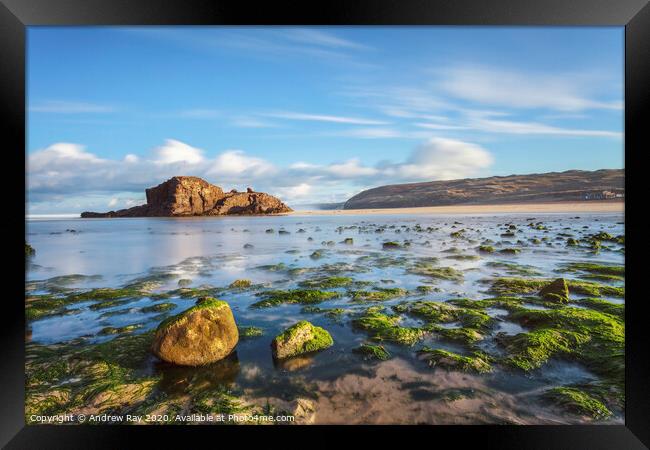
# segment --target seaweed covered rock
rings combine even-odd
[[[155,333],[152,349],[153,353],[160,359],[177,365],[196,366],[208,364],[222,359],[229,355],[237,344],[239,337],[238,330],[231,310],[228,303],[209,297],[205,297],[198,300],[195,306],[175,316],[168,318],[159,325]]]
[[[307,321],[300,321],[286,330],[275,338],[272,342],[272,346],[273,356],[278,359],[286,358],[327,348],[334,344],[331,336],[325,329],[315,326]]]
[[[561,303],[568,303],[569,297],[569,288],[567,283],[564,278],[559,278],[549,284],[543,288],[539,291],[539,295],[546,300]]]

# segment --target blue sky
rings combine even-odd
[[[30,214],[77,213],[84,210],[118,209],[144,203],[144,188],[158,184],[173,175],[197,175],[227,189],[251,186],[279,196],[293,206],[344,200],[364,189],[382,184],[567,170],[623,167],[623,28],[441,27],[30,27],[28,31],[28,169],[28,210]]]

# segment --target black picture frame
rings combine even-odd
[[[650,444],[650,364],[647,356],[648,332],[643,307],[648,301],[642,288],[644,241],[647,231],[641,218],[632,214],[635,203],[641,208],[647,188],[643,184],[644,168],[640,160],[648,147],[647,129],[650,97],[650,7],[647,0],[381,0],[289,1],[252,2],[243,0],[0,0],[0,87],[5,169],[15,180],[5,202],[9,207],[1,226],[10,265],[16,274],[6,272],[7,296],[2,299],[0,397],[0,444],[7,448],[131,448],[131,433],[149,440],[159,439],[171,443],[174,437],[186,443],[195,442],[196,433],[210,434],[209,440],[235,432],[242,440],[258,434],[272,440],[280,428],[289,435],[281,445],[288,445],[306,431],[318,431],[320,441],[334,439],[338,434],[329,432],[340,427],[237,427],[190,427],[24,426],[24,304],[18,300],[24,295],[24,267],[20,267],[24,228],[25,192],[18,181],[25,166],[25,61],[26,27],[42,25],[268,25],[468,25],[625,26],[625,105],[626,227],[626,288],[631,299],[626,305],[626,405],[624,426],[591,426],[359,427],[353,431],[381,438],[388,432],[395,433],[407,443],[421,438],[433,443],[472,441],[484,448],[579,448],[600,449],[642,448]]]

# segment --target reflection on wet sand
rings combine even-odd
[[[285,370],[291,372],[299,370],[310,366],[313,362],[312,355],[302,355],[284,359],[273,359],[274,367],[278,369]]]
[[[231,355],[224,359],[215,363],[199,367],[189,367],[177,366],[163,362],[155,362],[154,371],[160,373],[162,377],[159,388],[168,395],[184,393],[189,386],[194,390],[208,389],[220,385],[229,385],[235,382],[240,371],[240,363],[236,352],[233,352]]]
[[[428,373],[417,370],[406,359],[396,358],[391,360],[374,364],[371,370],[360,373],[345,374],[332,381],[316,381],[318,395],[317,399],[306,399],[298,397],[290,401],[275,397],[267,397],[266,401],[278,408],[289,411],[298,407],[301,402],[308,400],[312,412],[301,418],[316,424],[567,424],[567,417],[560,412],[536,403],[534,391],[512,394],[494,390],[486,376],[433,369]],[[259,402],[260,398],[250,398],[251,403]]]

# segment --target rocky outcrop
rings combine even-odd
[[[334,344],[331,336],[325,329],[315,326],[307,321],[300,321],[286,330],[275,338],[272,342],[272,346],[273,356],[278,359],[286,358],[327,348]]]
[[[286,213],[293,210],[277,198],[263,192],[254,192],[252,188],[248,188],[246,193],[240,193],[235,190],[225,193],[220,187],[213,185],[198,177],[184,176],[176,176],[154,187],[146,189],[147,204],[121,210],[103,213],[91,212],[85,212],[81,213],[82,218],[133,217],[165,217],[215,215],[249,215]]]
[[[145,190],[146,194],[147,204],[162,216],[202,215],[212,209],[216,202],[224,196],[223,190],[219,187],[213,185],[198,177],[191,177],[179,176],[162,183],[160,185]]]
[[[167,319],[160,324],[155,333],[152,350],[157,357],[164,361],[179,365],[190,366],[204,365],[218,361],[229,355],[237,344],[239,337],[238,330],[231,310],[228,303],[209,297],[205,297],[198,300],[195,306],[177,315]]]
[[[624,195],[624,171],[620,169],[605,169],[594,171],[584,171],[576,170],[538,174],[499,176],[484,178],[451,180],[381,186],[363,191],[349,199],[344,205],[344,209],[397,208],[455,205],[569,201],[584,201],[616,198]]]
[[[237,193],[227,194],[219,200],[208,213],[210,215],[223,215],[236,214],[243,215],[274,214],[292,211],[284,203],[277,198],[265,193],[245,192],[247,193]]]

